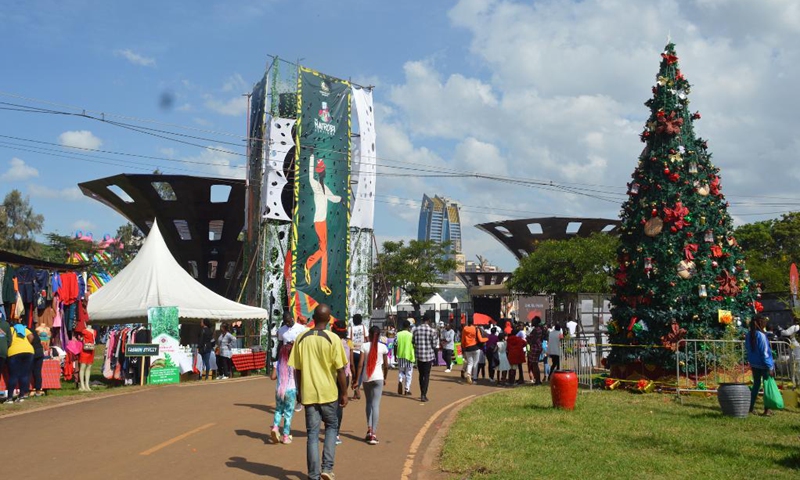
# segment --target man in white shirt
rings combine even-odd
[[[566,324],[566,326],[570,336],[573,337],[576,335],[577,329],[577,322],[574,320],[569,320]]]
[[[548,378],[548,380],[552,377],[553,373],[560,368],[561,346],[561,339],[563,339],[563,333],[560,324],[556,323],[553,330],[548,335],[548,354],[551,360],[551,366]]]

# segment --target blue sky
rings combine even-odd
[[[262,74],[271,53],[330,74],[375,85],[379,163],[409,162],[523,179],[543,179],[571,185],[591,185],[620,195],[642,149],[637,136],[647,114],[645,106],[667,35],[676,41],[683,71],[694,86],[691,98],[704,117],[696,128],[708,141],[723,175],[723,188],[732,203],[731,212],[738,223],[767,218],[792,209],[797,197],[796,86],[800,53],[800,13],[791,1],[740,2],[736,0],[531,2],[487,0],[385,2],[361,0],[331,2],[311,1],[254,0],[235,2],[167,2],[13,1],[0,4],[0,38],[4,68],[0,80],[0,101],[48,108],[32,99],[206,130],[212,133],[162,127],[209,138],[201,144],[244,152],[244,148],[224,144],[243,134],[245,106],[241,97]],[[116,174],[147,172],[156,164],[165,172],[242,176],[242,157],[158,139],[84,118],[0,110],[0,135],[177,160],[126,159],[128,167],[97,164],[22,150],[23,141],[0,137],[0,196],[15,187],[30,197],[35,210],[45,215],[45,231],[113,233],[125,220],[110,209],[79,194],[76,183]],[[379,240],[409,238],[416,234],[417,204],[423,193],[447,195],[464,204],[466,258],[481,254],[509,269],[516,263],[500,244],[470,225],[484,221],[552,215],[616,217],[620,203],[475,179],[379,177],[376,230]],[[199,170],[185,160],[229,164]],[[159,106],[165,92],[174,100],[170,108]]]

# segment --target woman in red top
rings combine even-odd
[[[525,361],[525,353],[524,349],[527,344],[525,340],[517,336],[519,332],[518,328],[514,327],[512,333],[507,339],[507,356],[511,369],[509,372],[509,385],[514,385],[517,369],[519,372],[519,379],[517,383],[522,384],[524,383],[524,379],[522,371],[522,365]]]

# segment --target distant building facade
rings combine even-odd
[[[432,240],[440,243],[451,242],[450,251],[451,256],[455,259],[458,265],[454,271],[445,276],[444,281],[455,281],[455,271],[463,271],[465,262],[462,247],[461,225],[459,207],[457,203],[443,197],[437,196],[431,197],[425,194],[423,197],[420,212],[418,235],[418,240],[423,241]]]

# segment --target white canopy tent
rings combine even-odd
[[[198,321],[205,318],[214,321],[230,321],[268,318],[268,312],[264,309],[244,305],[220,296],[201,284],[179,265],[170,252],[161,235],[156,221],[154,220],[152,229],[135,259],[110,281],[91,296],[88,305],[88,316],[93,323],[147,323],[148,308],[162,306],[178,306],[180,319]]]

